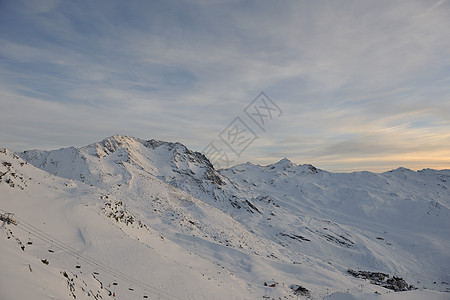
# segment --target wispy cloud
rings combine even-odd
[[[287,155],[297,162],[314,163],[333,170],[368,169],[379,170],[413,162],[415,167],[448,167],[445,149],[450,149],[450,42],[448,37],[450,1],[289,1],[281,3],[270,1],[75,1],[7,1],[0,2],[0,59],[1,119],[3,123],[0,139],[1,144],[16,150],[38,147],[46,148],[86,144],[117,132],[147,138],[178,140],[199,151],[213,138],[262,90],[268,92],[286,112],[249,148],[236,162],[252,161],[267,164]]]

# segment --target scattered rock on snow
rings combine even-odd
[[[309,297],[311,296],[310,291],[304,287],[300,285],[293,284],[289,286],[294,292],[295,295],[299,295]]]
[[[355,277],[369,280],[371,284],[377,285],[389,289],[394,290],[395,292],[412,290],[416,288],[415,287],[407,283],[403,278],[394,276],[392,278],[387,274],[379,272],[361,271],[356,271],[349,268],[347,272]]]

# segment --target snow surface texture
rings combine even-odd
[[[3,223],[1,243],[0,299],[264,299],[439,299],[450,299],[450,170],[423,170],[416,172],[402,168],[379,174],[367,172],[332,173],[317,169],[310,165],[296,165],[286,159],[269,166],[259,166],[248,163],[216,171],[206,157],[179,144],[114,135],[100,142],[77,149],[72,147],[53,151],[32,150],[16,154],[4,149],[0,150],[0,213],[13,212],[18,225]],[[418,289],[404,292],[395,292],[348,274],[347,269],[386,273],[401,278]]]

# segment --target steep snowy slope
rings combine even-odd
[[[118,294],[116,299],[137,299],[146,296],[151,299],[213,299],[254,298],[246,283],[224,271],[222,267],[212,261],[203,259],[168,239],[148,226],[140,222],[123,207],[120,200],[104,190],[75,181],[60,178],[30,166],[8,150],[1,150],[0,157],[2,178],[0,184],[1,212],[12,211],[19,222],[17,226],[3,224],[1,246],[2,250],[0,290],[0,299],[72,299],[91,299],[95,296],[104,299],[112,299],[112,293]],[[160,204],[169,207],[174,199],[160,198]],[[200,213],[209,207],[197,208],[192,202],[191,209]],[[165,189],[165,183],[159,182],[152,187]],[[216,211],[216,218],[220,221],[224,214]]]
[[[309,165],[296,165],[285,159],[277,163],[264,167],[247,164],[223,170],[222,174],[239,183],[246,194],[256,193],[260,194],[261,204],[270,201],[280,206],[275,216],[271,216],[269,221],[273,229],[271,234],[279,232],[289,244],[296,243],[299,251],[321,257],[349,268],[381,271],[402,275],[418,286],[437,287],[444,290],[448,288],[449,276],[450,256],[445,249],[450,246],[449,238],[450,234],[450,171],[424,170],[417,172],[405,169],[399,169],[381,174],[362,172],[346,174],[334,174],[316,169]],[[260,228],[259,222],[254,228]],[[260,223],[268,223],[261,219]]]
[[[145,141],[137,138],[115,135],[100,142],[77,149],[72,147],[53,151],[46,151],[30,150],[19,154],[22,158],[36,166],[60,177],[69,178],[91,184],[108,186],[119,183],[127,183],[130,177],[125,164],[133,165],[165,181],[172,183],[177,174],[188,175],[190,179],[200,182],[204,180],[222,184],[222,179],[204,155],[200,153],[191,151],[181,144],[153,140]]]
[[[0,187],[2,212],[14,212],[18,225],[4,224],[1,247],[3,253],[0,291],[3,299],[75,299],[109,299],[137,299],[145,296],[151,299],[254,299],[266,296],[295,298],[295,293],[288,285],[300,283],[307,286],[315,294],[324,296],[331,292],[322,288],[324,284],[332,291],[359,286],[358,281],[325,264],[319,259],[305,256],[302,263],[292,264],[258,254],[274,252],[282,246],[261,239],[223,212],[153,177],[144,177],[130,167],[132,175],[128,192],[124,192],[125,185],[109,191],[69,179],[60,178],[35,168],[7,150],[2,150],[0,156],[2,177]],[[132,187],[145,184],[142,191]],[[279,282],[273,287],[264,286],[264,281],[271,285]],[[300,281],[299,274],[305,276]]]
[[[104,140],[78,149],[72,147],[53,151],[46,151],[30,150],[19,154],[23,159],[44,170],[58,176],[80,181],[97,186],[107,188],[125,186],[130,187],[134,169],[138,169],[143,174],[160,179],[197,197],[201,196],[208,201],[213,198],[213,205],[222,208],[227,208],[233,205],[248,205],[244,202],[239,204],[229,200],[227,195],[220,191],[220,187],[227,184],[226,179],[215,170],[209,161],[203,154],[191,151],[181,144],[153,140],[145,141],[137,138],[115,135]]]
[[[116,135],[94,144],[77,149],[69,148],[52,151],[27,151],[18,155],[33,165],[55,175],[55,177],[26,165],[32,172],[40,172],[35,178],[56,181],[63,185],[50,186],[51,191],[63,190],[67,194],[50,197],[49,202],[72,198],[74,207],[93,210],[97,217],[120,229],[124,237],[115,236],[110,240],[121,239],[149,247],[168,259],[169,265],[187,253],[188,257],[183,263],[184,267],[206,275],[207,285],[187,277],[183,277],[184,284],[192,284],[217,294],[212,298],[254,299],[265,295],[275,298],[300,296],[302,291],[292,284],[307,287],[312,298],[322,299],[335,292],[351,292],[355,299],[365,299],[369,293],[390,291],[347,274],[348,269],[382,272],[402,277],[411,285],[442,291],[449,290],[450,257],[448,253],[450,230],[450,171],[424,170],[417,172],[405,169],[399,169],[381,174],[362,172],[346,174],[335,174],[317,169],[310,165],[296,165],[286,159],[270,166],[259,166],[248,163],[217,172],[203,154],[191,151],[181,144],[134,138]],[[3,181],[0,186],[8,191],[11,199],[21,198],[21,188],[12,188]],[[97,192],[86,207],[80,199],[86,199],[80,188]],[[93,245],[87,248],[100,257],[110,257],[102,254],[108,247]],[[24,208],[4,205],[5,199],[1,193],[1,209],[21,212]],[[134,274],[134,268],[140,268],[139,263],[127,261],[122,267]],[[209,297],[203,292],[188,292],[181,298]],[[176,295],[180,289],[167,286],[164,277],[156,281]],[[172,243],[170,249],[183,249],[167,253],[166,243]],[[176,268],[168,266],[167,274],[177,273]],[[441,300],[445,294],[428,294]],[[221,286],[212,289],[211,279]],[[133,249],[144,258],[149,254]],[[48,192],[46,186],[38,193],[44,195]],[[36,203],[46,202],[37,196]],[[203,267],[204,262],[215,267]],[[224,286],[233,287],[233,291],[227,290]],[[110,262],[118,257],[112,254]],[[74,184],[78,189],[69,189]]]

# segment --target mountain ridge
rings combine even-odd
[[[234,275],[240,283],[249,283],[252,297],[270,292],[274,298],[296,296],[288,286],[293,284],[304,286],[316,297],[331,296],[332,292],[346,291],[335,284],[354,288],[362,283],[347,277],[346,269],[377,271],[403,277],[408,283],[442,291],[448,290],[450,258],[445,249],[450,247],[448,239],[450,224],[450,170],[439,170],[426,169],[417,171],[401,168],[382,173],[361,172],[345,173],[331,173],[307,164],[297,165],[286,158],[266,166],[248,163],[217,170],[203,154],[190,150],[182,144],[114,135],[99,142],[78,148],[71,147],[50,151],[31,150],[15,154],[6,149],[2,153],[0,188],[12,198],[19,198],[23,201],[58,203],[60,196],[78,210],[83,202],[88,204],[88,208],[100,216],[105,216],[124,233],[127,241],[152,247],[159,243],[151,236],[162,235],[166,241],[185,249],[203,261],[214,262],[233,276],[220,278],[232,285]],[[104,247],[96,248],[88,233],[84,233],[82,241],[86,250],[98,255]],[[32,218],[17,201],[10,201],[3,198],[1,204]],[[274,280],[284,284],[269,290],[261,284],[272,279],[267,273],[278,274]],[[374,291],[368,282],[360,292],[354,291],[355,297],[368,298],[363,292]],[[296,280],[298,272],[308,274],[300,283]],[[177,261],[182,252],[176,253],[166,262]],[[320,276],[326,278],[326,288],[318,284]],[[94,228],[86,229],[92,236],[99,234]],[[64,192],[54,199],[51,190]],[[36,194],[48,195],[49,199],[40,199]],[[86,199],[79,204],[69,199]],[[37,192],[31,192],[27,186],[31,184]],[[57,218],[41,212],[42,217]],[[93,199],[85,196],[90,194],[97,194]]]
[[[184,149],[182,150],[193,153],[202,157],[206,164],[212,166],[212,164],[206,156],[202,153],[197,151],[191,150],[180,142],[172,142],[153,139],[148,140],[130,136],[117,134],[107,137],[100,141],[96,142],[77,148],[72,146],[59,148],[60,149],[48,150],[30,149],[22,151],[14,152],[22,156],[26,153],[33,153],[38,152],[45,153],[49,153],[54,151],[71,149],[74,150],[103,145],[111,153],[119,149],[121,145],[126,145],[131,146],[132,144],[137,142],[142,144],[147,147],[152,147],[153,149],[163,145],[166,145],[172,148]],[[237,164],[227,168],[228,169],[237,166],[248,164],[255,165],[253,166],[270,167],[280,165],[292,166],[307,165],[317,169],[318,170],[328,172],[327,170],[319,169],[308,163],[302,164],[297,164],[291,161],[289,158],[285,157],[276,162],[263,165],[256,164],[249,162]],[[368,172],[377,174],[396,171],[407,170],[414,172],[418,172],[426,170],[445,171],[450,170],[450,169],[441,169],[425,168],[415,171],[405,167],[400,166],[400,167],[382,172],[361,171],[339,172],[331,172],[332,173],[359,173]],[[101,153],[96,154],[101,156]],[[134,143],[130,143],[131,140]],[[133,148],[132,146],[127,148]]]

